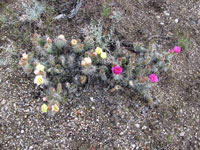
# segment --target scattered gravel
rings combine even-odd
[[[191,44],[190,48],[184,50],[172,60],[171,70],[166,73],[159,74],[159,82],[156,86],[152,88],[152,94],[159,100],[155,102],[155,107],[150,107],[144,102],[142,98],[133,91],[127,89],[123,89],[113,92],[102,90],[101,83],[95,83],[89,87],[89,91],[84,93],[79,97],[73,97],[66,102],[61,104],[60,112],[54,115],[45,114],[40,112],[40,107],[43,102],[41,98],[43,94],[38,91],[33,84],[33,79],[27,76],[16,66],[18,59],[15,57],[11,58],[6,54],[0,52],[0,58],[11,60],[9,65],[3,65],[0,70],[0,149],[5,150],[13,150],[17,149],[32,150],[58,149],[75,150],[93,150],[97,149],[102,150],[145,150],[150,149],[159,150],[164,149],[171,150],[200,149],[200,131],[199,127],[200,121],[200,67],[199,25],[200,2],[181,0],[172,1],[172,0],[161,1],[149,0],[140,0],[136,1],[130,1],[129,5],[126,5],[127,10],[123,19],[118,23],[118,31],[123,40],[130,41],[143,41],[148,43],[151,37],[161,45],[160,50],[167,50],[173,46],[181,35],[179,29],[189,34]],[[67,34],[67,31],[71,30],[70,34],[76,26],[71,25],[67,20],[66,22],[57,22],[58,25],[55,29],[54,33],[58,33],[63,32]],[[15,2],[7,6],[14,9],[20,8],[17,0]],[[6,47],[10,40],[1,40],[0,44]],[[0,38],[5,32],[0,29]],[[167,39],[160,38],[161,36],[168,37]],[[19,53],[23,53],[24,50],[20,49]],[[76,22],[75,18],[72,23]]]

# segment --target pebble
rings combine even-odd
[[[6,100],[2,100],[1,104],[4,105],[6,104]]]
[[[146,112],[150,109],[148,107],[144,107],[142,110],[142,114],[148,113]]]
[[[164,25],[164,22],[161,22],[160,25]]]
[[[25,133],[24,132],[24,130],[21,130],[21,134]]]
[[[132,150],[134,150],[136,147],[136,145],[134,144],[130,145],[132,146]]]
[[[63,18],[67,15],[63,14],[61,14],[53,18],[56,20],[58,20]]]
[[[185,134],[185,132],[181,132],[180,135],[182,138]]]
[[[166,11],[164,11],[164,15],[169,16],[170,14]]]
[[[179,21],[179,19],[175,19],[175,23],[178,23]]]
[[[200,27],[200,19],[199,20],[198,18],[197,23]]]
[[[94,98],[92,97],[90,97],[90,99],[93,103],[94,102]]]
[[[137,128],[140,128],[140,125],[139,124],[135,124],[136,129]]]
[[[156,16],[157,19],[160,19],[160,16]]]
[[[147,128],[147,126],[143,126],[142,129],[142,130],[146,130]]]

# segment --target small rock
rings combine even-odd
[[[53,18],[56,20],[58,20],[63,18],[67,15],[63,14],[61,14]]]
[[[130,145],[132,146],[132,150],[134,150],[136,147],[136,145],[134,144]]]
[[[182,138],[185,134],[185,132],[181,132],[180,135]]]
[[[149,110],[148,107],[144,107],[142,110],[142,114],[148,113],[146,112]]]
[[[147,128],[147,126],[143,126],[142,129],[142,130],[146,130]]]
[[[160,19],[160,16],[156,16],[157,19]]]
[[[163,15],[169,16],[170,14],[166,11],[162,12],[165,14]]]
[[[6,100],[2,100],[1,104],[4,105],[6,104]]]
[[[94,98],[92,97],[90,97],[90,99],[93,103],[94,102]]]
[[[140,125],[139,124],[135,124],[136,129],[137,128],[140,128]]]
[[[160,25],[164,25],[164,22],[161,22]]]
[[[21,134],[25,133],[24,132],[24,130],[21,130]]]
[[[179,19],[175,19],[175,23],[178,23],[179,21]]]
[[[199,20],[198,18],[197,23],[200,27],[200,19]]]

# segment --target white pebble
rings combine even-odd
[[[164,22],[159,23],[162,25],[164,25]]]
[[[164,11],[164,15],[169,16],[170,14],[166,11]]]
[[[179,19],[175,19],[175,22],[178,23],[179,21]]]
[[[90,97],[90,99],[93,103],[94,102],[94,98],[92,97]]]
[[[2,100],[1,104],[4,105],[6,104],[6,100]]]
[[[143,125],[142,130],[146,130],[147,128],[148,127],[144,126]]]
[[[181,132],[180,135],[180,136],[184,136],[185,134],[185,132]]]
[[[135,124],[136,129],[137,128],[140,128],[140,125],[139,124]]]
[[[160,19],[160,16],[156,16],[157,19]]]
[[[132,150],[134,150],[136,146],[135,144],[130,145],[132,146]]]

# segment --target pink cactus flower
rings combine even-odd
[[[114,66],[116,67],[112,67],[112,72],[117,75],[122,73],[123,69],[119,66]]]
[[[158,78],[156,74],[152,74],[150,75],[149,76],[149,80],[154,83],[158,82]]]
[[[175,51],[173,49],[168,49],[170,50],[167,52],[172,53]]]
[[[180,53],[181,52],[181,48],[179,46],[175,46],[173,49],[175,53]]]

